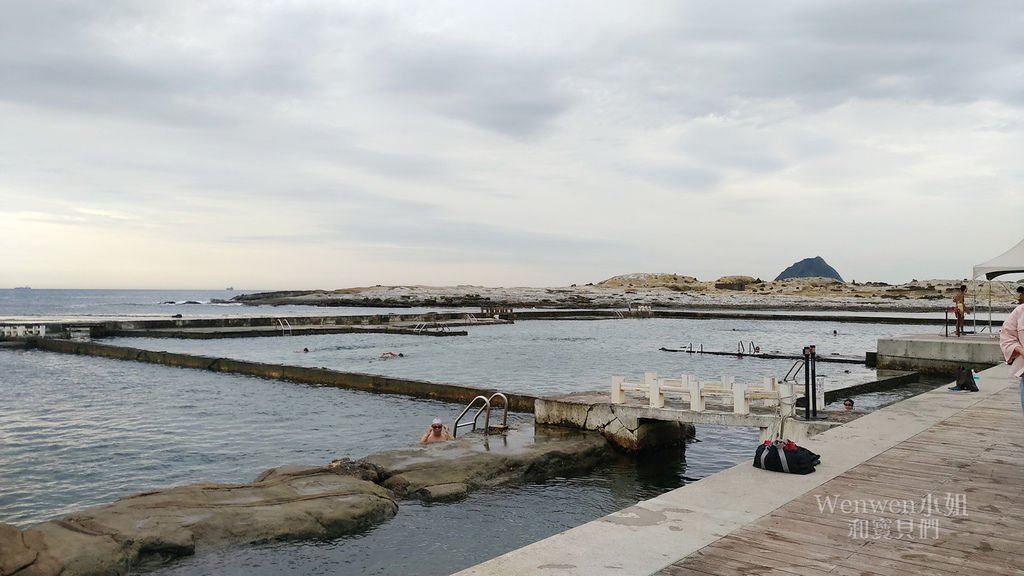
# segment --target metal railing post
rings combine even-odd
[[[817,418],[817,391],[816,370],[816,349],[815,345],[809,345],[810,363],[810,377],[811,391],[812,395],[810,399],[811,404],[811,417],[815,419]]]
[[[810,377],[810,348],[806,346],[803,349],[805,384],[805,413],[804,420],[811,420],[810,411],[810,394],[811,390]]]

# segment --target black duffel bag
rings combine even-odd
[[[788,440],[784,441],[778,440],[773,442],[767,440],[757,447],[753,463],[754,467],[772,471],[800,474],[808,474],[815,471],[815,466],[820,463],[820,456]]]

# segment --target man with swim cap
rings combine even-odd
[[[450,440],[454,440],[454,438],[449,432],[446,426],[444,426],[442,420],[438,418],[434,418],[430,426],[421,438],[420,443],[424,444],[436,442],[440,442]]]

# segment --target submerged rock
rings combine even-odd
[[[396,495],[433,501],[457,501],[478,488],[518,481],[538,480],[593,468],[612,450],[599,434],[547,427],[535,435],[533,428],[490,437],[474,434],[457,440],[380,453],[361,460],[339,459],[324,467],[284,466],[267,470],[248,485],[196,484],[138,494],[26,529],[0,523],[0,576],[126,574],[141,560],[189,555],[204,547],[289,539],[328,538],[349,534],[391,518],[397,513]]]
[[[197,547],[313,537],[330,537],[353,532],[394,516],[398,510],[393,495],[377,484],[349,475],[340,474],[324,467],[284,467],[265,472],[253,483],[240,485],[198,484],[139,494],[21,531],[0,523],[0,576],[70,575],[79,574],[123,574],[141,558],[148,556],[179,556],[192,554]]]
[[[612,448],[600,434],[554,427],[543,427],[535,433],[533,429],[510,432],[507,436],[490,436],[484,441],[477,437],[379,453],[368,457],[363,461],[379,466],[384,472],[383,486],[404,497],[446,501],[458,499],[473,491],[484,487],[516,482],[539,480],[571,473],[588,471],[611,454]]]

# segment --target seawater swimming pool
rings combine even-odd
[[[459,407],[434,402],[98,358],[10,350],[0,352],[0,360],[11,376],[11,393],[0,398],[0,463],[0,520],[25,526],[143,490],[198,481],[248,482],[265,468],[288,463],[322,464],[337,457],[355,457],[414,443],[431,417],[450,414]],[[679,454],[661,454],[653,459],[616,458],[589,474],[524,486],[509,486],[474,493],[465,501],[447,505],[402,501],[398,517],[365,532],[325,542],[292,543],[223,550],[154,569],[158,572],[219,574],[338,573],[376,573],[443,574],[601,516],[745,460],[757,430],[710,428],[702,429],[701,441],[690,445],[688,461]],[[423,540],[425,527],[444,527]],[[400,545],[406,552],[399,558],[388,551]]]
[[[268,467],[289,463],[322,464],[336,457],[356,457],[413,443],[432,416],[453,417],[460,407],[447,404],[183,369],[32,351],[1,351],[0,360],[10,384],[0,403],[0,520],[24,526],[145,489],[199,481],[246,482]],[[844,325],[834,337],[830,323],[647,319],[604,321],[529,321],[513,325],[470,328],[469,337],[450,338],[357,334],[195,341],[120,338],[111,343],[127,346],[331,368],[543,394],[604,388],[612,374],[638,375],[647,369],[669,374],[687,372],[706,379],[725,374],[747,379],[781,375],[792,362],[658,353],[659,346],[703,345],[708,349],[734,349],[738,341],[753,341],[766,350],[795,351],[805,344],[817,343],[820,353],[850,355],[873,349],[876,337],[913,331],[894,325]],[[325,542],[290,543],[222,550],[154,569],[162,574],[293,573],[445,574],[571,527],[748,459],[758,436],[756,430],[700,427],[700,441],[689,446],[685,463],[678,454],[636,459],[622,457],[584,476],[476,492],[462,502],[441,505],[402,501],[398,517],[365,532]],[[401,350],[406,357],[388,362],[376,360],[382,350]],[[819,365],[842,372],[846,365]]]
[[[555,320],[521,321],[511,325],[468,327],[469,336],[441,338],[380,334],[343,334],[207,340],[180,340],[145,338],[115,338],[107,341],[121,346],[284,364],[325,368],[496,389],[516,393],[540,395],[607,388],[612,375],[640,376],[644,371],[672,374],[688,373],[703,379],[716,379],[724,375],[745,379],[782,378],[794,362],[790,360],[771,360],[660,352],[659,347],[703,346],[707,350],[733,351],[752,342],[766,352],[798,354],[804,345],[816,343],[819,355],[863,356],[865,351],[874,350],[877,337],[914,331],[906,326],[881,324],[835,326],[827,322],[655,319],[583,321]],[[875,372],[853,365],[819,363],[819,374],[844,379],[847,372],[869,379]],[[383,351],[403,352],[404,358],[385,361],[378,360]]]

